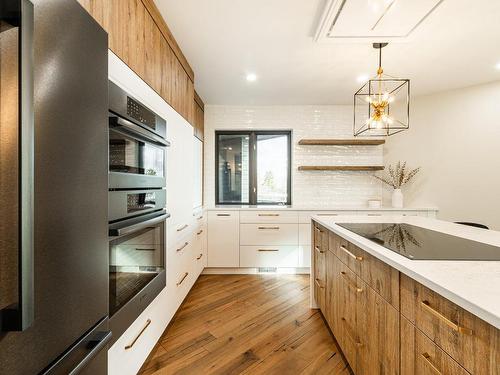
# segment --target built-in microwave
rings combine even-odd
[[[166,186],[166,147],[170,145],[166,138],[166,121],[133,98],[114,83],[109,82],[109,100],[110,104],[109,119],[109,189],[118,189],[159,188]]]

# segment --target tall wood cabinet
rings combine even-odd
[[[109,48],[181,115],[193,125],[195,120],[194,95],[194,75],[186,60],[161,16],[153,1],[147,0],[78,0],[81,4],[109,34]]]

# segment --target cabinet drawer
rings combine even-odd
[[[240,245],[298,245],[298,224],[240,224]]]
[[[240,267],[298,267],[298,246],[240,246]]]
[[[295,211],[286,211],[282,210],[272,211],[264,210],[266,211],[249,211],[242,210],[240,213],[240,223],[298,223],[298,213]]]
[[[468,375],[469,373],[441,349],[412,325],[409,321],[402,317],[401,320],[401,375],[440,375],[438,374]]]
[[[401,275],[401,313],[413,324],[469,372],[475,374],[499,374],[500,348],[500,337],[499,330],[405,275]]]
[[[364,258],[366,258],[364,251],[349,243],[348,241],[332,232],[329,232],[329,249],[333,251],[336,256],[356,274],[359,275],[361,274],[361,264]]]

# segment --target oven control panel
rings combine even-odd
[[[127,97],[127,115],[131,116],[136,120],[145,125],[155,130],[156,128],[156,118],[155,114],[130,97]]]

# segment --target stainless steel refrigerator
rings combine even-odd
[[[0,0],[0,374],[36,374],[40,373],[69,374],[75,373],[106,374],[107,344],[111,336],[108,326],[107,150],[108,111],[107,80],[107,34],[75,0]]]

